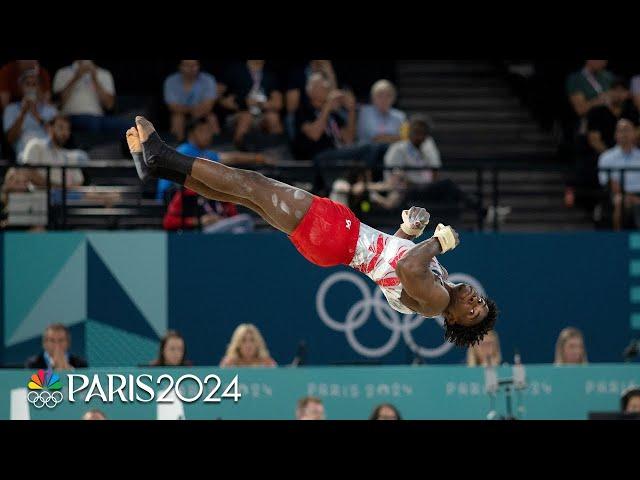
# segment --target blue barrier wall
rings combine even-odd
[[[399,315],[385,307],[376,308],[376,289],[368,279],[346,268],[321,269],[306,262],[282,234],[217,235],[148,233],[69,233],[35,234],[5,233],[0,240],[2,251],[2,309],[1,358],[5,364],[18,364],[39,350],[41,332],[48,323],[59,321],[69,325],[73,336],[72,350],[87,357],[91,366],[136,365],[150,361],[156,353],[158,339],[168,327],[178,329],[186,338],[189,358],[199,365],[219,363],[235,325],[244,321],[256,324],[264,335],[274,358],[282,365],[291,362],[300,339],[308,344],[308,363],[316,365],[355,362],[400,364],[412,361],[417,351],[430,363],[461,363],[465,352],[442,342],[442,329],[435,320]],[[501,312],[498,326],[504,357],[509,361],[516,347],[528,363],[552,362],[557,333],[569,324],[584,330],[590,362],[620,362],[621,352],[639,326],[634,310],[640,298],[634,279],[640,277],[640,242],[637,235],[598,232],[567,234],[463,234],[459,248],[440,257],[453,279],[473,281],[497,301]]]

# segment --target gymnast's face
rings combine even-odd
[[[450,293],[451,303],[447,310],[448,314],[447,317],[450,322],[465,326],[472,326],[481,322],[487,315],[489,310],[484,298],[482,298],[475,288],[467,284],[462,283],[455,285]]]
[[[257,356],[257,343],[256,339],[254,335],[251,331],[247,331],[244,335],[240,343],[240,351],[241,357],[245,359],[249,359],[253,358]]]

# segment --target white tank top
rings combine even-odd
[[[389,235],[374,229],[365,224],[361,223],[355,254],[349,266],[363,273],[373,280],[381,289],[389,304],[394,310],[406,314],[415,313],[401,302],[402,285],[395,271],[397,263],[410,249],[417,245],[412,241]],[[434,256],[429,267],[440,283],[444,283],[445,275],[443,268]]]

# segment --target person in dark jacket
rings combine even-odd
[[[71,342],[70,332],[66,326],[60,323],[55,323],[48,326],[45,330],[43,336],[43,352],[28,359],[25,363],[25,368],[34,369],[71,370],[77,368],[88,368],[87,362],[80,357],[69,353]]]

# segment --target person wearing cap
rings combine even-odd
[[[21,76],[19,82],[22,93],[22,100],[11,103],[5,108],[3,115],[3,129],[9,143],[14,149],[18,162],[21,162],[23,150],[30,139],[35,138],[48,139],[46,127],[47,122],[57,115],[57,109],[48,102],[41,88],[38,70],[32,69],[24,72]]]

